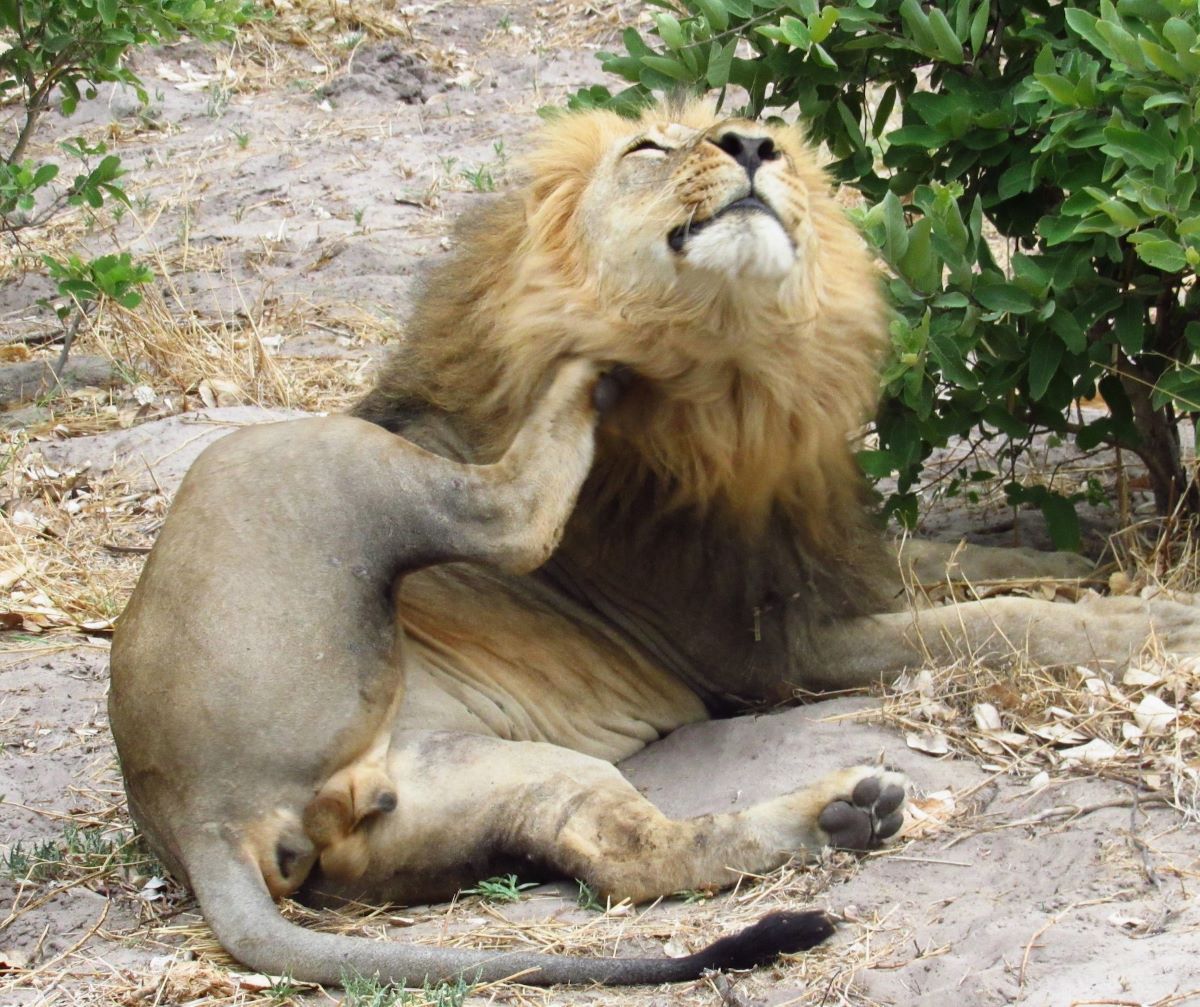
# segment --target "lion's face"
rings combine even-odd
[[[580,207],[582,229],[591,254],[609,283],[631,289],[735,283],[755,286],[753,296],[763,297],[763,286],[785,284],[790,274],[803,268],[802,257],[807,245],[807,188],[797,173],[789,136],[776,133],[759,124],[734,119],[699,125],[649,119],[614,132],[594,168]]]

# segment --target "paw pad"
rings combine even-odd
[[[903,806],[906,797],[904,777],[898,773],[878,772],[865,777],[856,784],[848,797],[831,801],[821,812],[817,824],[828,834],[830,844],[839,848],[858,851],[873,850],[898,831],[903,822]]]

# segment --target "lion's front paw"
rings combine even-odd
[[[903,774],[878,767],[859,766],[834,775],[841,793],[829,800],[818,814],[817,825],[826,838],[825,843],[838,848],[860,851],[875,849],[899,830],[903,822],[907,780]]]

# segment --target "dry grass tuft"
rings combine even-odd
[[[1048,780],[1051,775],[1074,774],[1098,775],[1126,783],[1152,798],[1167,802],[1190,818],[1200,817],[1200,661],[1175,659],[1161,653],[1152,643],[1141,657],[1117,678],[1091,667],[1044,668],[1016,654],[1008,667],[983,667],[967,658],[951,666],[931,668],[904,677],[887,692],[884,716],[904,731],[910,747],[936,755],[956,751],[982,761],[985,768]]]

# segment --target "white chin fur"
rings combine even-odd
[[[764,214],[735,213],[724,219],[716,220],[688,239],[684,252],[684,260],[688,267],[735,278],[782,279],[794,268],[796,255],[794,246],[778,222]]]

